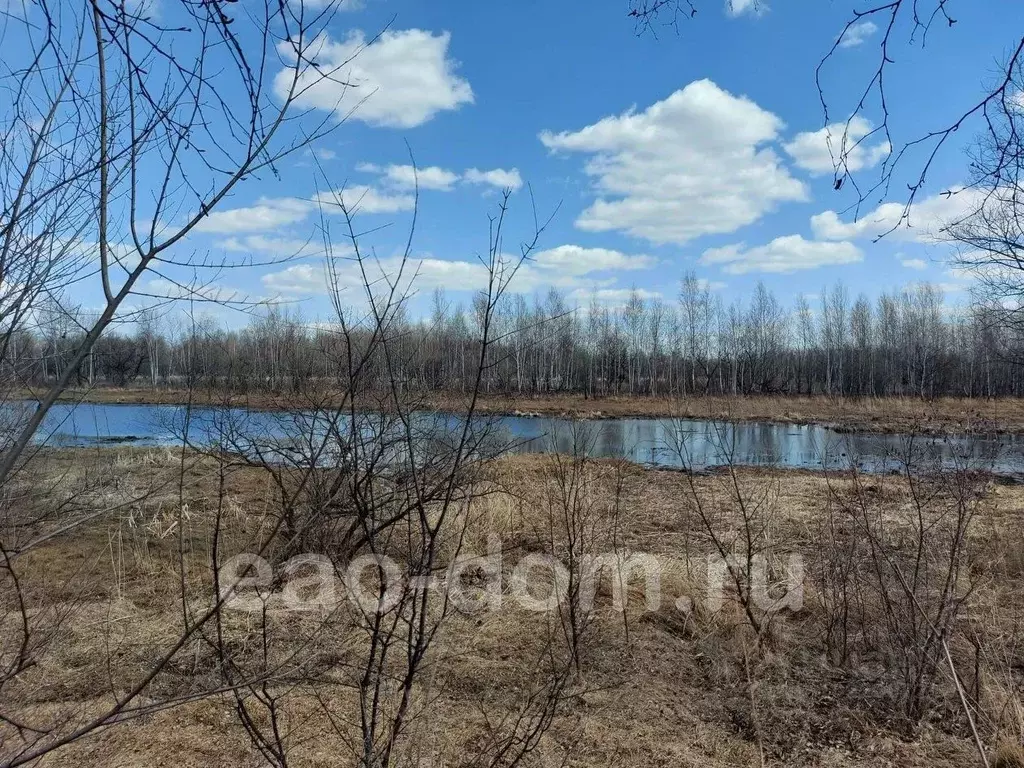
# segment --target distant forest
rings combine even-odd
[[[619,307],[593,301],[577,307],[555,289],[542,298],[507,294],[494,318],[496,338],[481,380],[483,393],[672,396],[703,394],[798,394],[992,397],[1024,394],[1024,343],[998,307],[977,306],[951,311],[939,287],[922,282],[871,300],[862,295],[853,299],[841,284],[787,306],[761,284],[747,300],[726,304],[695,275],[682,278],[676,299],[650,298],[634,290]],[[253,312],[245,328],[227,329],[208,316],[171,322],[148,310],[103,335],[77,372],[77,384],[172,386],[196,385],[234,392],[299,392],[348,378],[348,347],[367,345],[374,323],[340,325],[311,322],[284,305]],[[360,386],[371,389],[389,382],[388,365],[407,390],[459,392],[473,389],[479,347],[481,307],[453,304],[440,289],[433,294],[430,315],[416,320],[402,314],[382,332],[390,336],[391,360],[375,357],[358,374]],[[16,333],[3,363],[25,385],[50,382],[64,370],[82,339],[74,316],[63,309],[49,319],[43,310],[34,330]]]

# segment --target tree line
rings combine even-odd
[[[484,393],[523,395],[549,394],[655,396],[786,394],[865,396],[1016,396],[1024,393],[1019,370],[1019,331],[1001,320],[1000,309],[977,304],[962,310],[950,310],[938,285],[918,283],[870,299],[863,294],[853,298],[841,282],[812,297],[801,295],[789,306],[761,283],[749,298],[728,303],[692,273],[684,276],[673,301],[632,290],[622,305],[611,306],[595,297],[580,307],[554,288],[542,297],[507,293],[494,312],[493,358],[481,378]],[[359,344],[360,328],[344,335],[331,323],[310,322],[286,304],[253,313],[245,327],[230,329],[209,316],[172,321],[153,310],[136,312],[131,322],[104,334],[74,373],[77,384],[180,386],[190,383],[235,392],[300,392],[318,381],[348,380],[346,345]],[[398,380],[405,389],[429,392],[464,392],[472,387],[481,331],[479,302],[456,303],[441,289],[434,292],[429,313],[415,320],[405,306],[393,319]],[[41,311],[33,328],[19,332],[4,363],[10,375],[27,384],[41,385],[64,373],[81,341],[74,313]],[[384,361],[371,356],[361,375],[371,387],[389,380]]]

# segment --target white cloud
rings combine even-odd
[[[684,243],[700,235],[731,232],[762,217],[783,202],[807,200],[806,186],[789,174],[775,151],[765,145],[777,139],[783,122],[747,98],[733,96],[709,80],[699,80],[639,113],[634,108],[620,115],[607,117],[578,131],[557,133],[543,131],[539,137],[548,149],[592,154],[585,167],[599,196],[576,220],[577,227],[590,231],[620,230],[656,243]]]
[[[646,301],[655,300],[666,300],[666,295],[660,291],[634,287],[628,288],[577,288],[568,295],[569,299],[579,305],[585,310],[592,301],[596,300],[598,304],[608,305],[620,308],[626,306],[634,295]],[[719,290],[727,286],[724,282],[710,281],[700,277],[697,281],[700,290]]]
[[[312,200],[293,198],[261,198],[253,205],[239,208],[213,211],[197,225],[196,231],[224,235],[238,235],[248,233],[270,232],[304,221],[321,202],[329,212],[336,204],[336,195],[340,196],[351,212],[368,214],[393,213],[412,210],[415,205],[415,198],[408,194],[391,194],[366,185],[351,185],[336,192],[322,192]],[[246,242],[259,242],[254,239],[240,240],[233,238],[226,241],[228,250],[238,250],[247,248]]]
[[[161,0],[128,0],[125,4],[126,10],[130,13],[137,15],[141,18],[154,20],[160,18],[162,9],[161,4]]]
[[[645,301],[665,298],[661,292],[638,288],[610,288],[591,290],[581,288],[574,291],[569,295],[569,299],[581,305],[585,305],[594,300],[601,304],[612,305],[618,307],[624,306],[635,296]]]
[[[906,268],[917,270],[925,270],[928,266],[926,260],[919,258],[906,258],[900,260],[901,265]]]
[[[337,152],[327,148],[308,148],[304,153],[308,156],[314,156],[323,161],[329,161],[337,158]]]
[[[454,109],[472,102],[474,97],[469,82],[455,73],[457,65],[448,55],[450,33],[443,32],[436,35],[426,30],[410,29],[384,32],[369,44],[361,31],[353,31],[343,42],[333,42],[327,35],[321,35],[312,45],[307,57],[316,61],[317,71],[307,66],[301,70],[297,85],[298,103],[303,106],[334,112],[340,120],[351,112],[353,118],[373,125],[404,128],[416,127],[428,121],[441,111]],[[295,71],[291,65],[275,77],[275,90],[282,99],[289,91]],[[294,61],[291,45],[286,42],[279,46],[280,53]]]
[[[380,169],[371,165],[360,165],[359,170],[374,170],[383,173],[384,177],[395,186],[407,189],[414,189],[418,183],[419,188],[446,191],[450,190],[459,178],[457,173],[435,166],[417,168],[411,165],[393,165]]]
[[[449,192],[455,184],[460,181],[471,184],[484,184],[516,191],[524,184],[517,168],[507,169],[497,168],[485,171],[469,167],[462,176],[453,171],[435,166],[415,168],[411,165],[394,165],[382,166],[371,163],[361,163],[356,166],[357,171],[378,174],[392,186],[404,189],[413,189],[417,180],[421,189],[430,189]]]
[[[615,272],[645,270],[656,266],[656,259],[642,254],[634,255],[603,248],[590,248],[567,244],[539,252],[521,266],[511,286],[511,290],[527,293],[554,287],[566,290],[592,290],[610,288],[616,283]]]
[[[333,207],[337,206],[339,198],[351,214],[363,213],[367,214],[386,213],[393,213],[412,210],[415,206],[415,197],[407,194],[399,194],[393,195],[365,185],[350,185],[339,191],[320,193],[317,197],[318,201],[322,202],[328,211]]]
[[[311,211],[311,207],[308,201],[295,198],[280,198],[276,199],[262,198],[251,206],[222,210],[213,210],[197,224],[196,231],[223,234],[268,231],[304,220]]]
[[[842,38],[839,43],[839,47],[848,48],[859,46],[878,31],[878,26],[868,19],[851,25],[846,29]]]
[[[462,175],[450,170],[435,166],[415,168],[411,165],[398,165],[392,164],[384,167],[371,163],[361,163],[356,166],[357,171],[378,174],[392,186],[404,189],[413,189],[417,181],[421,189],[429,189],[449,192],[457,182],[461,181],[471,184],[484,184],[502,188],[517,190],[522,186],[523,182],[517,169],[495,169],[484,171],[474,168],[469,169]]]
[[[440,287],[479,290],[487,287],[487,271],[480,262],[442,260],[436,258],[410,259],[403,268],[400,257],[392,257],[375,261],[364,261],[368,278],[374,283],[384,284],[383,279],[395,280],[401,272],[403,279],[403,289],[430,290]],[[329,279],[324,264],[311,264],[293,265],[282,271],[264,275],[261,282],[271,291],[287,294],[322,294],[328,291]],[[338,281],[338,287],[344,291],[365,291],[364,278],[358,263],[353,259],[337,259],[334,271]]]
[[[815,174],[832,174],[835,170],[835,162],[840,159],[844,146],[844,135],[845,131],[846,165],[850,172],[872,167],[881,161],[892,151],[886,140],[872,146],[857,143],[870,133],[872,126],[870,122],[859,116],[854,116],[849,123],[834,123],[816,131],[798,133],[793,140],[783,145],[786,152],[791,156],[798,166]]]
[[[721,290],[727,287],[727,283],[720,281],[710,281],[705,278],[697,278],[697,286],[699,290],[709,290],[714,291]]]
[[[979,282],[983,283],[991,279],[998,279],[1001,271],[994,264],[974,267],[953,267],[946,269],[944,273],[952,282],[941,283],[941,285],[946,286],[945,290],[963,290],[975,287]],[[954,285],[959,287],[949,288]]]
[[[511,285],[511,290],[527,293],[552,287],[583,290],[604,289],[615,282],[615,277],[596,277],[595,274],[648,269],[656,265],[654,258],[644,255],[631,255],[608,249],[564,245],[539,252],[531,259],[521,264]],[[405,288],[428,290],[438,287],[468,291],[486,289],[488,282],[487,270],[479,261],[450,260],[426,257],[419,259],[410,259],[404,268]],[[267,288],[277,293],[318,294],[326,292],[327,284],[323,265],[300,264],[263,276],[262,281]],[[350,259],[337,259],[335,263],[340,286],[347,289],[362,288],[363,279],[356,262]],[[402,267],[401,258],[391,257],[367,264],[372,281],[384,276],[394,279]],[[510,265],[515,257],[509,257]]]
[[[535,267],[557,273],[564,276],[578,276],[600,271],[624,271],[648,269],[656,265],[655,258],[645,255],[629,255],[618,251],[601,248],[587,248],[576,245],[563,245],[536,254],[531,261]]]
[[[284,270],[264,275],[261,279],[262,283],[270,290],[275,293],[300,294],[319,294],[325,291],[327,277],[323,265],[298,264],[289,267]]]
[[[767,8],[762,0],[725,0],[725,8],[727,16],[736,17],[746,13],[757,14],[763,12]]]
[[[748,249],[743,243],[705,250],[699,261],[705,265],[720,265],[725,272],[733,274],[743,274],[752,272],[785,273],[821,267],[855,263],[863,260],[863,254],[854,244],[846,242],[826,242],[808,241],[798,235],[778,237],[765,245]]]
[[[305,240],[297,238],[267,236],[263,235],[252,235],[244,237],[232,237],[217,243],[218,247],[228,251],[247,253],[257,253],[276,258],[305,257],[309,256],[322,255],[325,251],[324,243],[318,239]]]
[[[486,269],[480,262],[471,261],[452,261],[433,258],[424,258],[412,264],[412,274],[415,280],[415,287],[420,290],[431,290],[438,287],[471,286],[476,290],[486,288],[488,276]]]
[[[903,220],[906,204],[892,202],[883,204],[855,221],[843,222],[835,211],[830,210],[813,216],[811,220],[812,230],[816,238],[830,240],[873,239],[883,236],[926,243],[944,242],[943,229],[959,221],[978,208],[983,198],[977,190],[954,188],[949,195],[942,194],[923,199],[913,204],[907,219]]]
[[[463,179],[468,183],[475,184],[486,184],[503,189],[507,188],[516,191],[522,187],[523,181],[517,168],[507,169],[497,168],[485,171],[474,168],[466,169]]]

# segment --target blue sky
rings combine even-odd
[[[912,219],[915,226],[872,243],[902,209],[907,181],[920,170],[919,157],[907,157],[888,195],[871,197],[855,221],[852,189],[834,190],[814,72],[858,3],[783,0],[757,5],[700,0],[698,16],[638,37],[623,2],[563,4],[362,0],[334,18],[321,57],[336,62],[386,28],[347,68],[360,89],[343,94],[328,85],[311,90],[305,105],[317,116],[336,107],[349,118],[315,148],[319,167],[350,204],[359,199],[358,222],[366,230],[387,225],[364,240],[389,265],[411,222],[410,149],[420,170],[420,198],[413,254],[423,261],[415,310],[425,311],[433,287],[445,286],[456,301],[467,301],[482,279],[474,258],[487,248],[487,220],[506,185],[515,188],[505,244],[508,251],[532,229],[528,184],[542,216],[558,211],[514,289],[533,295],[555,285],[583,305],[595,291],[602,301],[620,302],[631,287],[674,301],[683,272],[694,270],[727,301],[746,296],[761,279],[786,303],[842,279],[852,293],[877,293],[918,279],[942,283],[956,302],[963,284],[943,262],[949,247],[929,242],[928,233],[967,205],[966,196],[946,200],[935,195],[966,180],[965,148],[979,125],[969,123],[938,156]],[[955,10],[957,26],[935,25],[925,44],[908,42],[909,28],[895,30],[887,85],[894,145],[945,125],[979,97],[1024,27],[1022,4],[973,2]],[[213,254],[282,255],[315,235],[318,217],[307,203],[323,185],[308,154],[291,158],[274,177],[241,186],[189,240],[188,247]],[[321,257],[313,256],[286,265],[226,273],[221,286],[226,292],[296,301],[308,317],[329,314]],[[833,121],[847,118],[878,63],[881,31],[862,26],[828,63],[823,79]],[[851,158],[861,184],[870,186],[888,149],[876,137]],[[881,118],[871,101],[854,128],[864,132]]]

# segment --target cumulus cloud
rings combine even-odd
[[[764,0],[725,0],[725,8],[727,16],[736,17],[745,14],[755,14],[763,12],[766,8]]]
[[[262,283],[271,291],[276,293],[299,294],[319,294],[325,291],[327,276],[323,265],[297,264],[280,271],[264,275],[261,279]]]
[[[326,148],[321,148],[307,148],[304,154],[308,156],[312,156],[324,161],[328,161],[336,159],[337,155],[336,151]]]
[[[703,278],[697,278],[696,283],[697,288],[702,291],[705,290],[716,291],[721,290],[727,287],[726,283],[722,281],[714,281]]]
[[[743,243],[705,250],[700,259],[701,263],[708,266],[719,265],[726,273],[741,274],[754,272],[769,273],[787,273],[826,266],[831,266],[861,262],[864,254],[853,244],[848,242],[826,242],[808,241],[798,234],[776,238],[766,245],[750,248]]]
[[[636,297],[645,301],[666,300],[666,295],[661,291],[632,287],[630,288],[610,288],[590,289],[580,288],[573,291],[569,294],[569,299],[579,305],[585,310],[592,301],[605,305],[621,308],[626,306],[632,298]],[[699,278],[698,283],[701,290],[719,290],[725,287],[725,283],[714,281],[710,282],[703,278]]]
[[[595,290],[577,289],[568,296],[570,300],[584,306],[592,301],[602,304],[618,307],[625,306],[634,296],[646,301],[655,300],[664,300],[664,296],[661,292],[639,288],[604,288]]]
[[[310,211],[310,202],[295,198],[262,198],[251,206],[212,211],[197,224],[196,231],[221,234],[268,231],[304,220]]]
[[[140,17],[140,18],[154,20],[160,18],[162,9],[162,5],[161,0],[127,0],[125,6],[127,11]],[[11,5],[18,6],[23,5],[19,0],[14,0]],[[4,2],[0,2],[1,8]]]
[[[440,287],[465,286],[476,291],[487,286],[487,271],[480,262],[452,261],[430,258],[409,261],[403,268],[400,257],[393,257],[374,262],[366,262],[367,273],[372,282],[381,278],[396,279],[400,272],[405,278],[406,289],[415,277],[414,287],[419,290],[430,290]],[[261,281],[267,289],[280,294],[323,294],[328,290],[329,280],[324,264],[295,264],[284,270],[262,276]],[[356,260],[338,259],[335,263],[334,272],[341,290],[364,291],[363,276]]]
[[[324,254],[325,248],[324,243],[318,239],[303,240],[299,238],[266,236],[262,235],[251,235],[243,237],[232,237],[217,243],[217,246],[227,251],[246,253],[258,253],[273,258],[295,258],[320,255]]]
[[[410,165],[389,165],[385,172],[387,179],[398,186],[411,189],[418,184],[420,188],[448,191],[459,178],[457,174],[445,169],[435,166],[416,168]]]
[[[351,214],[366,213],[364,214],[393,213],[412,210],[415,206],[415,199],[413,195],[405,194],[391,194],[366,185],[349,185],[343,189],[332,192],[319,193],[316,200],[323,203],[328,210],[337,206],[340,201]]]
[[[849,123],[834,123],[816,131],[798,133],[793,140],[783,145],[786,152],[791,156],[798,166],[815,174],[831,174],[844,149],[844,136],[845,132],[846,165],[850,172],[872,167],[884,159],[892,149],[886,140],[870,146],[861,143],[872,129],[872,123],[859,116],[854,116]]]
[[[927,267],[927,263],[924,259],[918,258],[904,258],[899,260],[903,267],[916,270],[925,270]]]
[[[536,254],[532,261],[534,267],[565,275],[577,276],[599,271],[623,271],[647,269],[656,265],[655,258],[645,255],[630,255],[614,250],[599,248],[587,248],[576,245],[564,245],[551,249],[542,251]]]
[[[783,127],[782,121],[747,98],[731,95],[709,80],[700,79],[638,113],[634,108],[620,115],[610,116],[577,131],[542,132],[539,139],[552,151],[587,153],[590,157],[585,167],[599,198],[576,219],[576,226],[587,231],[621,231],[659,243],[684,243],[701,235],[731,232],[760,218],[783,202],[807,200],[806,186],[791,175],[769,144],[777,139]]]
[[[451,171],[437,166],[415,167],[411,164],[399,165],[393,164],[383,167],[369,163],[362,163],[357,166],[357,171],[379,174],[392,185],[404,189],[414,189],[417,185],[421,189],[428,189],[444,191],[449,191],[459,179],[459,175]]]
[[[522,187],[523,181],[517,168],[507,169],[497,168],[485,171],[470,167],[465,173],[463,177],[467,183],[489,185],[503,189],[508,188],[515,192]]]
[[[589,290],[609,288],[616,283],[616,273],[650,269],[657,264],[655,258],[642,254],[627,254],[616,250],[601,248],[591,248],[567,244],[535,253],[532,258],[521,266],[511,286],[514,291],[528,293],[553,287],[568,290],[580,289]]]
[[[319,73],[308,67],[301,69],[296,88],[299,105],[334,112],[340,120],[351,114],[352,118],[377,126],[412,128],[427,122],[441,111],[452,110],[473,102],[474,97],[470,82],[456,74],[457,64],[448,55],[451,34],[444,32],[437,34],[419,29],[386,31],[369,43],[361,31],[353,31],[344,41],[336,42],[322,34],[311,47],[309,57],[317,62]],[[295,75],[295,67],[284,68],[275,78],[275,91],[282,98],[288,93]],[[285,42],[278,47],[281,54],[294,62],[291,43]]]
[[[321,193],[313,200],[294,198],[262,198],[252,205],[231,209],[213,211],[197,225],[196,231],[215,234],[234,235],[249,233],[271,232],[304,221],[315,209],[317,203],[322,203],[329,209],[336,204],[336,193],[341,198],[352,213],[392,213],[411,210],[415,204],[414,196],[406,194],[391,194],[366,185],[352,185],[335,193],[327,192]],[[244,241],[236,240],[228,244],[237,245]]]
[[[459,180],[469,184],[480,184],[515,190],[519,190],[523,183],[517,168],[507,169],[497,168],[485,171],[474,168],[467,169],[462,175],[450,170],[436,166],[416,167],[409,165],[393,165],[382,166],[371,163],[362,163],[356,166],[357,171],[379,174],[384,181],[391,186],[402,189],[412,189],[418,180],[419,188],[443,191],[450,191]]]
[[[610,273],[648,269],[656,264],[655,259],[645,255],[631,255],[608,249],[564,245],[539,252],[530,260],[521,265],[511,285],[511,290],[527,293],[550,287],[591,290],[615,284],[615,277]],[[478,260],[451,260],[426,257],[421,259],[411,259],[402,271],[408,287],[425,290],[442,287],[464,290],[482,290],[488,286],[488,272]],[[261,278],[267,288],[278,293],[309,294],[325,293],[327,286],[323,265],[299,264]],[[347,289],[359,289],[364,282],[356,261],[338,258],[335,262],[340,286]],[[368,265],[371,279],[381,277],[396,279],[402,266],[400,258],[393,256]]]
[[[830,240],[874,239],[884,235],[890,238],[928,243],[942,242],[946,239],[942,231],[976,210],[983,200],[981,193],[975,190],[954,187],[949,194],[941,194],[915,202],[910,211],[908,219],[904,220],[905,204],[894,202],[885,203],[854,221],[843,221],[837,213],[831,210],[815,215],[811,218],[811,227],[816,238]]]
[[[839,47],[846,48],[856,47],[860,45],[877,32],[878,26],[868,19],[851,25],[846,29],[839,43]]]

